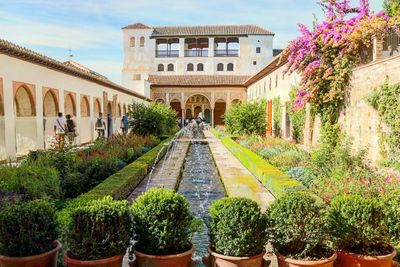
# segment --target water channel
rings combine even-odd
[[[186,156],[181,179],[179,186],[178,193],[182,194],[188,200],[191,211],[198,217],[202,219],[204,223],[203,230],[195,234],[192,240],[196,247],[196,251],[194,255],[193,259],[197,264],[197,266],[204,266],[201,261],[202,256],[207,255],[207,248],[209,241],[207,226],[207,223],[209,219],[209,208],[212,202],[225,196],[225,193],[209,147],[207,142],[203,141],[204,137],[203,133],[200,133],[192,143]]]

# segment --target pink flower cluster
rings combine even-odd
[[[344,63],[349,55],[354,56],[357,52],[358,46],[352,42],[351,35],[363,21],[367,20],[374,16],[387,17],[385,13],[380,13],[376,15],[370,12],[369,4],[369,0],[359,0],[359,6],[352,8],[350,5],[350,0],[321,0],[320,3],[325,10],[326,20],[319,24],[315,25],[313,30],[308,29],[305,25],[299,25],[299,29],[301,36],[291,42],[285,51],[288,61],[288,73],[299,72],[302,77],[300,88],[295,105],[296,108],[301,108],[306,102],[319,102],[318,98],[328,95],[332,98],[341,99],[343,95],[338,89],[338,82],[342,83],[349,77],[349,72],[337,70],[343,66]],[[349,15],[354,12],[356,15]],[[326,102],[326,99],[319,101]],[[330,91],[332,87],[335,91]],[[336,80],[336,75],[339,75]]]

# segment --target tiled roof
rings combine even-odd
[[[257,73],[247,79],[244,83],[245,86],[248,87],[265,77],[277,69],[281,67],[287,63],[287,58],[283,56],[285,55],[280,54],[274,58],[261,70]]]
[[[10,42],[2,39],[0,39],[0,54],[4,54],[8,56],[12,57],[38,65],[74,76],[80,78],[91,81],[104,86],[109,87],[127,94],[143,99],[150,100],[144,96],[112,82],[103,76],[83,69],[68,63],[67,64],[33,51]]]
[[[243,84],[250,76],[226,75],[149,75],[148,81],[154,86],[181,86],[185,87],[186,86],[244,86]]]
[[[152,28],[142,23],[134,23],[136,24],[132,24],[124,27],[121,29],[152,29]]]
[[[153,29],[152,37],[173,36],[219,36],[217,35],[226,36],[232,36],[255,35],[274,35],[274,33],[264,28],[257,25],[209,25],[187,26],[158,26],[150,27],[141,23],[137,23],[135,24],[129,25],[121,29]]]

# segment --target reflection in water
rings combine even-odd
[[[221,182],[209,148],[207,143],[197,140],[205,137],[200,131],[194,133],[194,137],[197,141],[193,141],[191,146],[187,154],[181,181],[179,187],[178,192],[186,197],[189,203],[192,212],[203,220],[205,224],[201,232],[197,233],[193,238],[193,242],[196,246],[196,251],[193,259],[199,264],[196,266],[204,266],[201,262],[201,258],[207,254],[207,247],[209,242],[207,226],[206,225],[209,219],[209,207],[213,201],[223,197],[225,194],[223,186]]]

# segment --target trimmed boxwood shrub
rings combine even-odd
[[[130,213],[129,206],[127,201],[114,201],[110,196],[105,198],[91,201],[86,204],[81,205],[69,210],[69,222],[66,231],[66,241],[68,249],[68,255],[73,258],[81,260],[96,260],[115,256],[125,252],[129,244],[132,223]]]
[[[237,197],[233,198],[223,198],[214,202],[210,208],[211,219],[209,225],[210,242],[213,248],[216,252],[224,255],[240,257],[253,256],[260,254],[264,249],[267,242],[266,233],[267,220],[265,214],[261,212],[260,208],[256,202],[246,198]]]
[[[327,258],[332,255],[332,251],[327,245],[329,236],[327,233],[327,207],[320,199],[308,192],[294,192],[282,196],[272,203],[267,211],[268,223],[268,236],[275,250],[284,256],[296,259],[316,259]]]
[[[386,224],[384,206],[381,198],[369,198],[359,195],[340,195],[331,200],[329,214],[329,230],[336,248],[348,251],[349,252],[371,256],[386,255],[391,253],[392,249],[389,244],[389,232]]]
[[[54,248],[52,243],[56,238],[55,207],[45,200],[35,200],[30,202],[8,206],[0,211],[0,255],[3,255],[11,257],[20,257],[36,255],[49,251]]]
[[[163,189],[159,188],[155,188],[148,191],[136,199],[132,205],[132,211],[134,223],[133,228],[137,242],[134,248],[141,252],[153,255],[165,255],[181,253],[190,249],[191,245],[190,240],[194,232],[199,229],[200,221],[190,212],[187,200],[181,195],[172,190]]]
[[[396,191],[395,192],[391,192],[388,194],[384,200],[385,206],[384,204],[384,209],[386,217],[386,223],[388,227],[391,242],[395,247],[399,249],[400,247],[400,196],[400,192]]]

